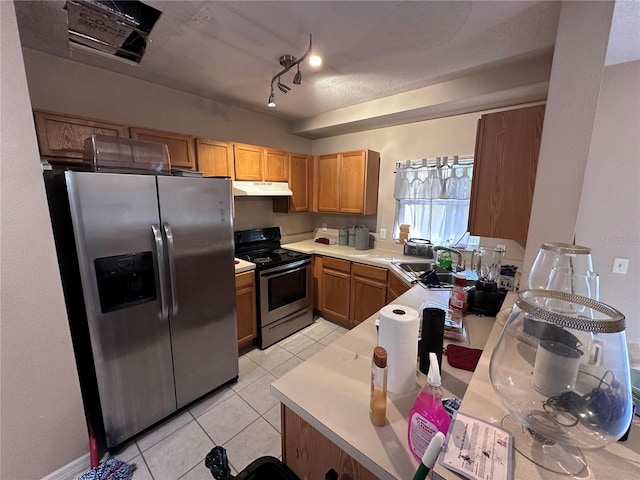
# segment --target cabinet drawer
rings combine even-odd
[[[350,273],[351,267],[351,262],[348,261],[325,256],[323,259],[323,268],[327,269],[331,269],[347,273]]]
[[[235,281],[236,289],[238,289],[246,287],[253,286],[255,281],[255,275],[254,270],[241,273],[235,275]]]
[[[372,266],[358,263],[352,263],[352,273],[355,275],[366,277],[384,282],[388,281],[387,280],[387,269]]]

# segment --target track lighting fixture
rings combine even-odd
[[[300,70],[300,63],[304,61],[312,52],[312,36],[310,33],[309,38],[309,46],[306,52],[298,59],[291,55],[287,54],[283,55],[279,58],[279,62],[283,69],[279,72],[275,74],[271,81],[271,88],[267,107],[275,107],[274,90],[274,82],[278,81],[276,84],[278,88],[282,93],[288,93],[292,88],[281,82],[281,76],[286,73],[294,67],[298,68],[292,82],[295,85],[302,85],[302,73]],[[316,55],[311,55],[309,58],[311,65],[316,66],[320,65],[321,59]],[[312,63],[312,59],[316,61],[316,63]]]

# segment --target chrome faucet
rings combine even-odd
[[[433,247],[434,252],[443,251],[447,251],[457,256],[458,262],[456,266],[452,269],[458,272],[464,270],[465,268],[463,261],[462,253],[458,250],[452,248],[440,246]],[[437,254],[436,260],[439,264],[439,258],[440,254]]]

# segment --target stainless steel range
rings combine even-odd
[[[312,295],[311,255],[280,248],[281,233],[279,227],[234,231],[235,249],[236,257],[256,264],[258,331],[257,345],[263,349],[283,339],[313,322]]]

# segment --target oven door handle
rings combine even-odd
[[[292,273],[306,268],[311,264],[311,260],[304,260],[300,262],[292,263],[277,267],[270,271],[265,271],[260,273],[260,278],[267,278],[275,276],[279,276]]]

